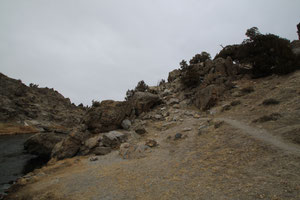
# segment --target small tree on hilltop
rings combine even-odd
[[[183,60],[178,64],[180,65],[180,69],[183,70],[187,69],[188,65],[186,61],[184,60]]]
[[[149,88],[150,87],[146,84],[145,83],[142,79],[141,82],[140,80],[135,88],[135,91],[144,92],[146,92]]]
[[[210,54],[204,51],[202,52],[200,53],[202,54],[197,54],[190,60],[190,64],[195,64],[199,63],[204,62],[208,59],[212,59],[211,58]]]
[[[261,33],[260,33],[258,28],[257,27],[253,27],[249,29],[248,28],[245,34],[248,38],[249,36],[249,38],[252,42],[255,38],[256,37],[259,35],[261,35]]]

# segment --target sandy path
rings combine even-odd
[[[236,120],[225,118],[218,118],[216,119],[221,120],[236,128],[241,130],[256,139],[263,141],[279,148],[287,152],[292,153],[298,155],[300,155],[300,147],[294,144],[284,141],[280,138],[274,136],[267,131],[263,129],[261,129],[247,125],[246,123]]]

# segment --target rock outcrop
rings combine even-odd
[[[121,132],[117,131],[112,131],[105,133],[101,133],[94,135],[87,132],[80,132],[79,130],[72,133],[63,140],[55,145],[52,151],[52,157],[59,160],[76,156],[77,155],[89,155],[87,154],[104,155],[110,153],[114,149],[118,148],[121,144],[127,140],[127,135]]]
[[[59,93],[53,89],[45,88],[40,88],[36,85],[32,84],[28,87],[19,80],[12,79],[0,73],[0,123],[16,123],[24,125],[25,124],[31,125],[41,129],[44,127],[56,127],[58,126],[71,127],[79,123],[85,111],[83,107],[78,107],[71,103],[70,99],[64,97]]]
[[[201,89],[196,93],[195,98],[195,105],[202,110],[207,110],[216,105],[217,102],[220,96],[224,93],[226,89],[224,86],[210,85],[206,87],[202,89]]]
[[[99,106],[95,107],[93,107],[89,110],[88,111],[84,118],[84,122],[83,122],[87,127],[87,129],[93,133],[98,133],[110,131],[120,128],[121,128],[121,124],[125,117],[129,115],[131,110],[130,106],[127,102],[123,102],[110,100],[105,100],[107,101],[102,101]]]
[[[137,116],[144,112],[147,112],[155,106],[161,103],[161,100],[158,95],[147,92],[135,92],[131,99],[128,102],[131,108],[134,109],[135,113]]]
[[[24,147],[24,148],[28,153],[40,156],[41,157],[50,157],[51,155],[52,150],[56,144],[63,140],[66,136],[67,135],[55,133],[39,133],[32,136],[25,142]]]
[[[87,140],[92,135],[90,133],[81,131],[82,130],[75,130],[64,139],[55,145],[51,153],[51,157],[55,158],[59,160],[67,158],[70,158],[74,156],[79,152],[80,148],[85,140]]]

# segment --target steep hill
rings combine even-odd
[[[36,85],[31,84],[31,87],[28,87],[19,80],[12,79],[1,73],[0,74],[0,134],[18,133],[27,132],[36,132],[62,127],[59,129],[67,129],[72,127],[80,122],[81,118],[85,111],[82,107],[76,106],[70,102],[70,99],[64,97],[59,93],[53,89],[45,88],[40,88]]]

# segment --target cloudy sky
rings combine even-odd
[[[300,0],[150,0],[8,0],[0,0],[0,72],[17,79],[21,79],[25,84],[34,83],[38,84],[42,87],[54,88],[75,103],[91,104],[92,100],[102,100],[106,99],[123,100],[127,89],[134,88],[138,81],[143,80],[149,85],[156,85],[159,80],[168,76],[168,72],[179,67],[178,63],[183,59],[189,60],[194,55],[203,51],[207,51],[213,56],[221,49],[220,45],[239,43],[245,38],[245,30],[256,25],[262,33],[273,33],[291,40],[297,39],[296,26],[300,21]]]

